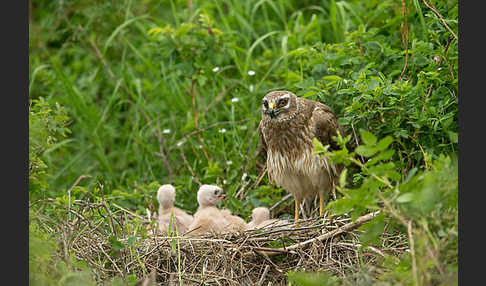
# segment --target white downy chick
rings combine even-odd
[[[170,184],[166,184],[161,186],[158,190],[157,197],[159,204],[158,220],[159,224],[159,229],[163,235],[167,235],[169,232],[169,226],[172,215],[171,229],[171,234],[176,232],[180,235],[184,233],[189,229],[189,225],[193,222],[193,217],[182,210],[176,207],[174,207],[174,203],[176,194],[175,188]]]
[[[268,208],[264,207],[258,207],[253,209],[252,214],[252,219],[253,220],[248,223],[249,229],[264,228],[262,227],[271,226],[278,226],[289,223],[285,220],[274,219],[270,219],[270,212]]]
[[[232,214],[230,210],[228,209],[224,209],[220,211],[222,214],[230,223],[228,230],[232,232],[242,231],[250,229],[250,228],[246,222],[240,217]]]
[[[194,215],[194,220],[189,227],[190,235],[196,235],[209,232],[221,233],[228,230],[230,223],[219,209],[216,208],[217,203],[226,197],[224,190],[217,186],[213,185],[207,185],[205,184],[200,187],[197,194],[197,200],[199,204],[198,211]]]

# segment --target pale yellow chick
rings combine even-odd
[[[193,217],[182,210],[176,207],[174,207],[174,203],[176,194],[175,188],[170,184],[166,184],[161,186],[158,190],[157,197],[159,203],[159,207],[158,218],[159,229],[163,235],[167,235],[169,232],[169,225],[171,225],[171,233],[176,233],[176,229],[179,235],[181,235],[189,229],[189,225],[193,222]]]
[[[270,219],[270,212],[268,208],[264,207],[258,207],[253,209],[252,214],[252,220],[248,224],[249,229],[253,229],[262,228],[268,226],[280,226],[286,224],[290,223],[289,222],[285,220],[274,219]]]
[[[191,230],[190,234],[195,235],[210,232],[217,233],[221,233],[246,229],[246,224],[243,219],[236,216],[233,216],[229,210],[219,210],[216,206],[220,201],[226,197],[224,190],[217,186],[213,185],[202,185],[198,191],[197,198],[199,205],[198,211],[194,215],[194,220],[189,229]]]

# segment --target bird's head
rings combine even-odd
[[[175,200],[176,193],[175,189],[172,185],[168,184],[167,184],[160,186],[157,193],[157,198],[159,202],[159,205],[163,207],[164,208],[168,208],[172,206]]]
[[[264,207],[256,207],[258,208],[254,208],[252,212],[252,220],[257,224],[258,224],[266,220],[270,219],[270,212],[268,208]]]
[[[205,207],[214,206],[219,202],[226,197],[225,191],[219,187],[214,185],[202,185],[199,189],[197,195],[197,200],[200,206],[201,207]]]
[[[272,119],[282,119],[291,115],[295,112],[297,104],[297,96],[289,91],[272,91],[264,96],[262,100],[262,117],[266,116]]]

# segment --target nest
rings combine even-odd
[[[405,236],[399,234],[383,238],[380,249],[368,246],[361,250],[358,227],[372,219],[378,212],[371,213],[352,221],[350,217],[342,216],[332,218],[318,217],[300,221],[297,227],[290,223],[276,227],[268,226],[262,229],[245,231],[240,233],[210,234],[196,237],[184,236],[163,236],[157,233],[149,235],[133,233],[145,229],[148,220],[115,204],[119,211],[112,212],[105,203],[91,203],[84,201],[78,201],[67,210],[66,220],[55,223],[48,223],[44,220],[45,229],[60,234],[63,239],[60,256],[72,252],[76,259],[86,262],[94,271],[95,277],[100,283],[117,276],[125,277],[133,273],[140,280],[138,285],[288,285],[288,278],[286,274],[290,271],[325,271],[343,277],[360,262],[359,251],[362,262],[373,264],[387,253],[392,254],[406,250],[407,244]]]

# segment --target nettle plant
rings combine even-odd
[[[390,37],[381,33],[377,28],[366,29],[361,25],[357,30],[346,35],[345,41],[338,43],[320,43],[303,46],[288,52],[285,63],[277,73],[297,95],[320,101],[330,106],[340,119],[348,134],[359,129],[367,129],[380,137],[393,136],[393,146],[396,151],[394,155],[400,170],[406,173],[415,166],[427,167],[429,158],[437,159],[441,152],[452,153],[457,152],[457,103],[457,41],[430,32],[430,37],[425,39],[412,39],[407,53],[398,41],[390,41]],[[405,54],[408,53],[408,61]]]
[[[67,127],[69,120],[67,113],[64,107],[57,103],[52,105],[42,97],[37,98],[39,99],[34,99],[29,102],[29,195],[41,195],[49,191],[49,185],[48,180],[51,175],[49,166],[45,162],[44,154],[57,148],[61,145],[66,143],[66,141],[60,141],[71,133],[70,129]]]
[[[340,134],[335,138],[341,147],[340,150],[329,152],[325,146],[314,140],[315,153],[328,156],[333,163],[341,163],[346,166],[341,174],[339,183],[336,187],[339,194],[338,199],[329,203],[327,207],[335,215],[347,213],[354,219],[365,213],[378,210],[381,212],[370,222],[362,226],[361,242],[365,245],[377,244],[384,233],[398,231],[408,236],[410,249],[399,257],[391,256],[385,257],[379,266],[392,270],[381,279],[401,281],[405,280],[418,285],[453,279],[457,279],[457,245],[458,241],[457,222],[458,185],[457,158],[441,155],[435,160],[431,160],[428,169],[424,170],[414,167],[406,175],[398,173],[396,161],[391,160],[396,150],[391,148],[394,140],[390,135],[378,140],[376,136],[366,130],[359,130],[363,143],[350,153],[345,144],[351,139],[351,134],[344,138]],[[352,171],[353,180],[348,179]]]

